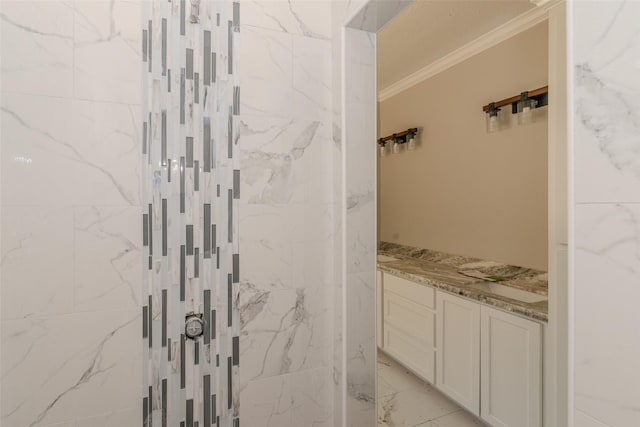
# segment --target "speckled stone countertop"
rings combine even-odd
[[[548,321],[548,302],[526,303],[491,293],[467,288],[467,285],[482,282],[480,279],[463,275],[459,271],[472,270],[494,276],[499,276],[505,279],[500,284],[543,295],[548,295],[548,277],[546,272],[463,256],[449,254],[427,249],[422,249],[385,242],[381,242],[378,247],[378,254],[393,257],[398,261],[378,262],[378,269],[384,272],[416,282],[420,283],[471,299],[539,321]]]

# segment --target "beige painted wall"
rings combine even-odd
[[[546,85],[548,81],[547,24],[543,23],[471,58],[379,104],[379,135],[384,136],[412,127],[421,128],[417,150],[379,158],[378,211],[379,240],[404,244],[547,270],[547,106],[536,110],[537,123],[520,127],[507,106],[502,112],[511,123],[510,127],[496,133],[487,133],[482,105],[518,94],[522,91]]]

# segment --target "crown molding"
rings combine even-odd
[[[524,31],[548,19],[548,9],[551,3],[556,3],[556,0],[538,0],[545,4],[534,8],[514,18],[500,26],[466,44],[408,76],[386,87],[378,92],[378,101],[383,101],[398,94],[427,79],[455,65]]]
[[[548,11],[548,10],[561,3],[565,1],[566,0],[530,0],[530,3],[534,4],[538,7],[543,8]]]

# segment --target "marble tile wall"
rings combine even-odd
[[[142,378],[140,270],[142,241],[139,138],[142,131],[140,116],[140,2],[119,0],[15,1],[0,1],[0,154],[1,158],[0,239],[1,318],[0,335],[0,424],[8,426],[87,426],[140,425]]]
[[[343,26],[353,14],[357,12],[366,1],[362,0],[352,1],[333,1],[332,10],[332,138],[336,148],[333,158],[335,166],[333,193],[337,196],[333,208],[336,224],[335,228],[338,233],[333,245],[334,275],[335,286],[333,300],[334,317],[333,332],[333,389],[334,425],[338,426],[347,425],[348,408],[346,399],[348,395],[348,388],[345,375],[346,369],[347,354],[345,345],[347,341],[346,328],[347,324],[346,311],[347,307],[344,269],[346,265],[344,257],[347,252],[344,247],[346,240],[342,238],[345,228],[344,224],[346,201],[344,188],[346,184],[343,168],[346,164],[343,129],[343,77],[342,73],[343,37]],[[369,402],[363,401],[363,407],[374,405],[369,398]],[[374,409],[370,409],[370,413],[374,414]]]
[[[240,164],[242,172],[240,210],[240,244],[242,252],[240,307],[241,334],[240,339],[240,404],[243,423],[254,427],[271,426],[286,427],[333,426],[333,326],[334,322],[333,293],[335,284],[333,246],[337,238],[334,185],[338,147],[332,138],[332,29],[330,1],[242,1],[241,45],[243,57],[253,65],[241,67],[242,96]]]
[[[143,3],[142,39],[143,91],[142,118],[143,188],[143,256],[147,268],[143,276],[144,299],[142,336],[144,343],[144,395],[142,413],[145,426],[239,426],[239,339],[240,319],[238,309],[240,258],[238,235],[240,187],[239,150],[240,110],[240,3],[231,1],[199,2],[154,0]],[[188,315],[199,315],[205,324],[201,336],[189,338],[185,331],[185,320]]]
[[[574,317],[574,426],[607,426],[640,425],[640,404],[637,397],[640,389],[640,373],[638,358],[640,351],[637,302],[640,298],[639,274],[640,232],[640,157],[637,152],[640,145],[640,27],[635,17],[640,16],[640,3],[632,1],[586,2],[573,2],[570,9],[573,92],[573,122],[571,126],[574,142],[574,179],[572,191],[575,195],[574,212],[574,260],[573,271],[575,312]]]
[[[412,2],[408,1],[373,0],[354,4],[349,2],[341,8],[347,12],[337,25],[348,25],[341,29],[341,44],[335,48],[334,60],[339,61],[344,86],[335,92],[342,102],[339,116],[334,127],[341,129],[342,160],[344,168],[342,179],[341,204],[338,209],[342,213],[344,240],[340,253],[342,260],[341,268],[343,288],[339,292],[340,300],[336,300],[336,307],[340,307],[344,322],[342,330],[336,334],[336,341],[340,340],[342,351],[337,385],[342,390],[335,398],[340,399],[341,411],[337,425],[353,426],[374,425],[376,421],[376,373],[375,310],[376,231],[376,152],[375,141],[377,136],[376,81],[376,32]],[[340,63],[344,53],[345,63]]]
[[[345,292],[344,298],[346,322],[345,333],[346,361],[345,365],[346,399],[345,413],[348,426],[371,425],[375,423],[376,383],[375,301],[376,243],[375,226],[376,222],[375,165],[377,152],[370,142],[376,140],[376,110],[375,67],[376,33],[347,28],[345,32],[345,48],[348,54],[344,65],[346,85],[344,89],[346,98],[344,118],[346,122],[344,151],[346,166],[344,178],[346,182],[345,205],[345,226],[346,242],[344,249]]]

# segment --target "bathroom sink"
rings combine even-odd
[[[525,291],[493,282],[483,282],[465,286],[468,288],[490,293],[526,303],[535,303],[548,300],[547,296]]]
[[[387,262],[396,261],[399,259],[384,255],[377,254],[377,262]]]

